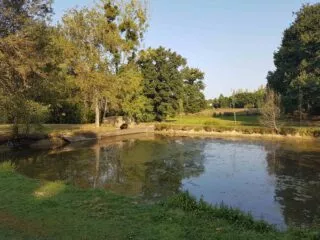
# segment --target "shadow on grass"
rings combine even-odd
[[[177,120],[173,119],[169,120],[165,120],[164,122],[169,123],[177,122]]]

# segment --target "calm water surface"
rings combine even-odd
[[[147,199],[157,199],[169,196],[181,190],[187,190],[198,198],[203,197],[206,201],[214,204],[223,202],[228,205],[250,212],[257,219],[262,218],[282,228],[289,225],[302,226],[320,223],[320,142],[293,142],[246,140],[234,140],[202,138],[174,138],[149,135],[141,135],[124,138],[115,138],[97,143],[85,143],[70,145],[62,149],[46,151],[24,150],[2,152],[0,161],[13,161],[17,166],[19,172],[33,178],[49,180],[63,180],[71,184],[86,188],[103,188],[120,194],[132,196],[141,196]]]

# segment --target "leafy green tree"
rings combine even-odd
[[[182,72],[182,75],[184,83],[183,103],[185,112],[188,113],[194,113],[199,112],[205,108],[206,108],[206,104],[205,97],[202,91],[203,91],[205,87],[203,81],[204,77],[204,73],[199,70],[200,69],[186,67]]]
[[[51,1],[42,1],[1,1],[0,20],[0,92],[5,93],[5,98],[1,101],[2,107],[7,116],[7,121],[14,123],[15,133],[19,133],[18,124],[26,124],[26,132],[28,132],[30,124],[44,121],[43,114],[47,110],[48,96],[56,84],[57,77],[53,77],[52,73],[56,70],[56,64],[55,60],[52,56],[54,47],[52,43],[51,34],[52,29],[48,26],[46,21],[51,15],[50,5]]]
[[[219,98],[218,99],[219,103],[221,108],[230,108],[232,105],[232,98],[230,97],[226,97],[222,95],[224,94],[220,94]]]
[[[138,60],[144,79],[144,94],[150,101],[153,108],[151,113],[153,113],[155,119],[161,121],[170,116],[174,116],[179,110],[179,99],[183,99],[183,91],[184,89],[181,71],[186,65],[186,59],[175,52],[166,49],[162,47],[155,49],[149,49],[141,51],[139,60]]]
[[[139,122],[142,121],[149,121],[153,119],[148,114],[149,111],[153,111],[149,101],[143,94],[143,84],[142,86],[143,77],[141,73],[140,73],[136,64],[131,63],[131,64],[121,67],[118,74],[118,82],[119,88],[117,96],[117,108],[124,115]]]
[[[284,32],[282,43],[279,49],[274,55],[274,63],[276,67],[276,70],[268,73],[268,85],[276,91],[281,94],[283,102],[286,112],[292,112],[298,109],[300,105],[307,112],[311,114],[320,114],[320,33],[320,2],[312,5],[304,5],[296,14],[296,18],[292,25],[287,29]]]
[[[177,53],[162,47],[155,49],[149,49],[141,51],[139,56],[138,63],[142,72],[144,80],[144,85],[143,94],[148,100],[148,104],[147,111],[144,113],[147,115],[149,120],[154,119],[161,121],[166,119],[167,117],[176,115],[177,113],[181,113],[182,109],[183,109],[185,113],[194,113],[200,111],[206,107],[206,103],[203,91],[205,87],[203,81],[205,74],[198,69],[187,67],[187,60]]]
[[[101,0],[99,4],[93,8],[74,9],[68,12],[63,18],[63,24],[61,29],[66,39],[68,39],[73,47],[71,57],[68,61],[68,67],[73,75],[85,105],[93,106],[95,110],[95,121],[97,128],[100,124],[101,119],[100,112],[107,109],[107,105],[111,106],[119,106],[119,96],[123,96],[122,91],[131,84],[130,92],[134,92],[133,85],[138,89],[140,87],[136,80],[135,73],[130,71],[133,75],[125,80],[119,74],[121,67],[134,63],[135,55],[147,26],[146,9],[139,1],[133,0],[126,2],[112,0]],[[141,100],[136,102],[140,104]]]

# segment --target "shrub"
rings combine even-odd
[[[15,165],[10,162],[4,162],[0,163],[0,172],[14,172],[16,167],[15,166]]]
[[[155,130],[159,131],[168,130],[169,128],[170,127],[166,124],[156,124],[155,126]]]
[[[178,130],[180,130],[181,128],[181,130],[185,131],[189,131],[193,129],[192,127],[188,126],[183,126],[180,128],[180,126]]]
[[[291,135],[296,135],[298,133],[297,129],[293,128],[285,127],[287,128],[281,128],[279,133],[282,135],[286,135],[284,136]]]

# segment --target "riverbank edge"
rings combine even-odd
[[[168,136],[186,137],[190,136],[191,137],[217,137],[221,138],[226,137],[250,138],[269,139],[276,139],[301,140],[316,141],[320,140],[320,138],[318,137],[307,136],[295,135],[290,135],[272,134],[268,134],[250,133],[250,134],[237,131],[233,130],[233,131],[212,132],[208,132],[203,130],[198,131],[192,130],[155,130],[154,133],[156,134]]]
[[[122,130],[117,129],[109,130],[82,131],[78,131],[66,134],[62,132],[57,131],[53,134],[32,134],[21,136],[17,138],[13,138],[10,136],[2,136],[2,140],[0,146],[0,148],[14,147],[15,141],[18,147],[25,147],[25,146],[37,149],[52,149],[59,148],[71,143],[85,141],[96,141],[111,137],[148,133],[152,133],[161,135],[187,137],[188,136],[217,137],[221,138],[226,137],[249,138],[272,139],[309,140],[320,140],[320,129],[316,128],[303,128],[301,132],[306,133],[302,135],[297,129],[292,130],[291,128],[283,128],[280,133],[274,133],[271,129],[267,129],[262,127],[242,128],[235,129],[216,126],[217,127],[179,125],[173,125],[162,123],[143,124],[141,127],[133,127],[128,129]],[[12,147],[7,143],[12,143]]]
[[[69,133],[60,132],[58,131],[52,134],[46,134],[36,133],[23,135],[15,137],[8,135],[1,138],[0,148],[23,147],[29,147],[37,149],[50,149],[59,148],[72,143],[87,141],[96,141],[104,139],[109,137],[113,137],[131,135],[147,133],[154,133],[154,125],[147,125],[149,126],[137,127],[122,130],[116,129],[105,131],[99,131],[99,129],[94,131],[90,130],[82,130]]]
[[[29,178],[21,175],[15,171],[15,167],[6,161],[0,165],[0,192],[2,197],[0,201],[1,205],[0,214],[0,234],[9,234],[15,237],[34,237],[38,239],[46,239],[47,235],[70,237],[70,233],[84,234],[90,239],[95,239],[90,231],[91,227],[79,228],[78,224],[85,222],[89,225],[93,224],[94,232],[106,232],[102,227],[119,224],[116,219],[122,219],[125,223],[118,227],[127,233],[121,232],[122,238],[116,239],[125,239],[132,234],[142,234],[141,238],[152,235],[155,239],[161,239],[161,234],[170,235],[169,226],[181,228],[183,235],[186,228],[190,229],[193,237],[200,237],[205,228],[206,237],[210,236],[222,239],[230,239],[230,234],[234,234],[232,239],[315,239],[314,237],[319,235],[319,231],[314,229],[289,230],[285,232],[280,232],[273,226],[263,221],[254,220],[250,215],[223,205],[217,206],[210,205],[202,200],[198,201],[187,193],[183,192],[156,203],[145,202],[135,198],[120,196],[101,189],[86,190],[67,185],[60,181],[56,182],[45,182]],[[183,236],[171,236],[171,239],[188,239]],[[41,226],[37,226],[39,214],[42,218]],[[140,220],[147,222],[144,224],[138,224],[132,220],[136,221]],[[103,219],[109,223],[109,225],[100,224]],[[70,227],[67,223],[75,224]],[[81,223],[74,219],[81,219]],[[45,217],[48,212],[52,214]],[[14,219],[9,222],[7,218]],[[79,207],[75,208],[74,202]],[[99,224],[95,225],[96,220]]]
[[[284,127],[280,129],[279,133],[276,133],[271,129],[263,127],[255,126],[246,127],[242,126],[237,128],[233,127],[218,126],[190,125],[180,125],[164,123],[159,123],[155,125],[155,133],[164,135],[185,136],[201,136],[234,137],[246,137],[255,138],[278,139],[290,139],[313,140],[320,140],[320,128],[305,127],[301,128]]]

